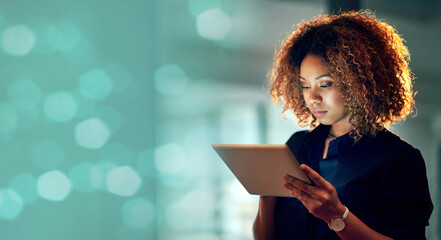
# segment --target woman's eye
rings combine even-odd
[[[323,83],[319,86],[323,88],[328,88],[332,86],[334,84],[331,82],[326,82],[324,83]]]
[[[304,89],[309,89],[310,87],[306,85],[301,85],[301,88]]]

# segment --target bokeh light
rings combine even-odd
[[[135,229],[139,229],[143,230],[148,228],[152,226],[154,222],[155,216],[155,207],[150,201],[145,198],[141,197],[139,198],[132,199],[122,205],[122,219],[126,225]]]
[[[215,9],[210,9],[198,15],[196,25],[197,23],[197,31],[200,36],[212,40],[221,40],[225,38],[230,31],[232,24],[230,17],[226,15],[223,11],[217,8],[213,8]]]
[[[22,198],[24,202],[29,204],[34,202],[38,199],[37,182],[36,178],[30,174],[26,173],[22,173],[12,178],[9,183],[9,186],[15,190]]]
[[[77,111],[78,106],[75,100],[69,93],[62,91],[56,92],[46,97],[44,101],[44,112],[46,117],[51,120],[57,122],[67,122],[71,120],[75,115]]]
[[[16,218],[21,212],[23,208],[23,201],[20,195],[18,195],[16,191],[12,189],[8,188],[6,189],[1,189],[0,192],[0,217],[1,219],[12,220]]]
[[[106,177],[109,172],[114,169],[118,167],[116,164],[110,161],[101,161],[95,164],[94,164],[90,170],[90,175],[91,185],[99,190],[106,191],[108,190],[106,184]]]
[[[89,117],[94,113],[96,102],[95,100],[85,98],[80,92],[79,90],[72,90],[74,91],[69,91],[69,93],[74,99],[77,104],[77,111],[75,117],[76,118],[83,119]]]
[[[30,158],[33,164],[37,167],[43,170],[52,170],[57,168],[64,160],[65,155],[64,151],[60,145],[56,142],[52,140],[46,140],[35,144],[30,151]]]
[[[102,100],[106,98],[111,92],[113,88],[113,84],[112,80],[108,74],[104,70],[100,69],[94,69],[82,74],[79,80],[79,88],[82,95],[86,98],[94,100]]]
[[[66,20],[62,21],[52,25],[48,28],[47,35],[47,39],[52,48],[65,52],[71,51],[75,50],[78,45],[81,41],[82,35],[78,27],[71,22]]]
[[[63,201],[69,194],[71,190],[71,183],[69,179],[60,171],[57,170],[53,171],[47,172],[38,177],[37,183],[37,187],[39,195],[43,198],[53,201]]]
[[[25,56],[31,51],[35,44],[36,38],[34,34],[27,26],[23,25],[17,25],[8,28],[2,32],[2,37],[1,42],[2,48],[6,53],[17,56]]]
[[[75,130],[75,140],[78,145],[87,148],[94,149],[98,149],[105,145],[109,138],[111,133],[109,129],[105,123],[101,120],[97,118],[92,118],[81,122],[76,125]]]
[[[183,91],[187,84],[188,80],[186,74],[182,68],[175,64],[170,64],[161,67],[155,71],[154,76],[154,81],[156,90],[161,93],[171,95],[175,95],[179,94]]]
[[[121,166],[123,167],[118,167],[108,172],[106,177],[106,181],[107,189],[112,193],[116,195],[123,196],[132,196],[137,192],[141,185],[142,181],[140,177],[137,172],[128,166]]]
[[[74,189],[83,192],[91,192],[95,191],[98,187],[100,182],[92,178],[101,177],[103,176],[96,176],[96,174],[97,168],[93,166],[93,164],[88,162],[84,162],[76,165],[69,170],[68,175],[70,180],[71,180],[73,190]]]
[[[183,188],[189,185],[191,179],[188,175],[188,169],[187,156],[184,149],[180,146],[175,143],[169,143],[161,146],[156,149],[154,155],[154,161],[157,172],[157,176],[159,177],[161,183],[167,186],[177,188]]]
[[[175,174],[183,172],[187,168],[186,161],[186,155],[185,151],[182,147],[175,143],[170,143],[165,145],[158,147],[155,152],[155,163],[157,170],[163,173],[170,174]]]
[[[8,101],[12,103],[18,101],[25,100],[32,104],[36,105],[40,102],[42,95],[41,91],[38,85],[33,82],[32,80],[28,79],[23,79],[15,81],[8,87],[7,97],[8,95]]]
[[[9,105],[9,104],[2,102],[0,102],[0,133],[7,133],[13,131],[17,126],[17,114],[14,108]]]
[[[16,127],[20,129],[28,129],[34,125],[38,121],[39,117],[39,104],[41,100],[42,94],[40,89],[38,85],[29,79],[22,79],[15,81],[8,86],[7,93],[8,100],[11,105],[14,109],[17,117]]]
[[[220,0],[189,0],[188,3],[188,7],[189,11],[192,16],[196,17],[203,12],[209,9],[220,8],[221,8],[222,4]]]

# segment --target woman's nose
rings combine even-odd
[[[309,99],[310,103],[317,104],[321,102],[322,100],[322,98],[320,94],[320,89],[319,89],[316,87],[311,87],[310,92]]]

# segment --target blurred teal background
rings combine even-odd
[[[131,240],[144,239],[178,240],[251,239],[251,228],[257,209],[258,198],[247,193],[211,149],[211,143],[284,143],[293,132],[299,130],[293,117],[281,118],[281,106],[273,106],[266,90],[266,75],[271,65],[273,52],[280,42],[300,21],[328,11],[329,1],[239,0],[130,0],[126,1],[82,0],[1,0],[0,8],[0,240],[105,239]],[[436,14],[440,1],[406,1],[360,1],[360,7],[376,10],[379,17],[394,25],[407,41],[412,55],[412,65],[417,77],[416,81],[418,116],[396,126],[392,130],[421,150],[425,158],[435,210],[427,233],[429,239],[439,239],[439,165],[441,145],[440,72],[439,67],[441,18]]]

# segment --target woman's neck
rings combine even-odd
[[[349,122],[349,121],[345,122],[342,122],[336,123],[332,125],[331,124],[331,128],[329,132],[329,136],[335,137],[339,137],[347,133],[351,130],[352,126]]]

